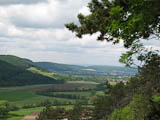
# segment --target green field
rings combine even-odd
[[[97,85],[98,83],[97,82],[87,81],[68,81],[68,83],[74,83],[81,84],[79,83],[84,84],[90,84]]]
[[[15,102],[24,100],[29,98],[30,99],[35,98],[33,97],[37,97],[37,95],[36,94],[32,92],[18,91],[2,91],[4,92],[0,92],[0,99],[3,100],[7,100],[11,102]]]
[[[29,104],[37,104],[41,102],[43,102],[47,100],[53,101],[57,100],[56,101],[60,102],[60,101],[65,103],[66,102],[76,103],[76,100],[74,99],[70,99],[54,97],[49,97],[36,94],[37,91],[52,87],[54,87],[51,85],[33,85],[29,86],[19,87],[14,87],[0,88],[0,100],[5,100],[9,101],[9,102],[17,105],[20,109],[17,111],[11,111],[7,117],[2,119],[3,120],[19,120],[28,115],[30,115],[35,112],[39,112],[43,110],[44,107],[26,108],[22,108],[24,105]],[[88,92],[56,92],[56,94],[75,94],[86,96],[90,96],[90,93]],[[67,109],[72,109],[73,106],[69,105],[63,106],[63,105],[61,106],[57,106]],[[64,88],[63,86],[66,86],[65,90],[66,88],[67,90],[67,85],[69,88],[72,84],[68,84],[64,85],[58,85]],[[73,84],[73,88],[74,86],[76,84]]]
[[[56,100],[62,102],[71,102],[75,103],[77,101],[73,99],[69,99],[57,97],[50,97],[37,94],[35,93],[40,90],[45,90],[53,87],[53,85],[36,85],[32,85],[30,86],[18,87],[14,87],[0,88],[0,100],[6,100],[17,105],[17,106],[21,107],[27,104],[37,104],[43,102],[47,100],[54,101]],[[73,84],[73,87],[72,84],[66,84],[57,86],[59,85],[54,85],[55,86],[61,89],[70,89],[72,86],[73,88],[78,86],[79,87],[86,88],[88,87],[88,83],[87,85],[80,84]],[[54,94],[68,94],[84,96],[89,97],[91,96],[91,92],[54,92]]]
[[[44,108],[45,107],[36,107],[36,108],[22,109],[21,109],[17,111],[13,111],[9,112],[9,114],[6,118],[0,119],[3,120],[19,120],[28,115],[31,115],[33,113],[42,111]],[[63,108],[69,110],[67,109],[71,109],[74,107],[72,106],[60,106],[60,108]],[[58,107],[54,106],[52,106],[56,108]]]
[[[9,112],[9,115],[5,118],[1,120],[19,120],[28,115],[30,115],[35,112],[39,112],[43,110],[44,107],[37,107],[37,108],[23,109],[21,109],[17,111],[13,111]]]

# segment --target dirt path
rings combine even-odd
[[[20,120],[35,120],[39,113],[34,113],[31,115],[27,116]]]

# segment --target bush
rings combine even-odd
[[[0,118],[1,118],[7,115],[9,111],[9,103],[6,101],[0,101]]]

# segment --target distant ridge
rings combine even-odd
[[[24,59],[20,58],[16,56],[10,55],[0,55],[0,60],[4,61],[13,65],[24,69],[28,68],[32,66],[32,64],[31,64]]]
[[[34,64],[36,65],[44,68],[51,72],[61,73],[63,74],[78,75],[91,76],[89,75],[96,76],[108,76],[112,75],[123,76],[127,75],[128,76],[137,74],[137,72],[138,72],[136,68],[122,67],[113,66],[101,65],[91,65],[87,66],[79,65],[74,65],[62,64],[47,62],[35,62]]]

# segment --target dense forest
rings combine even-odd
[[[25,85],[42,84],[55,84],[64,83],[64,81],[62,80],[57,80],[53,78],[45,76],[41,74],[34,73],[26,69],[30,67],[30,66],[34,66],[33,65],[20,58],[13,56],[0,56],[0,68],[4,68],[2,69],[0,69],[0,85],[1,87],[10,86],[20,86]],[[37,67],[37,69],[41,69],[44,70],[41,68]]]

